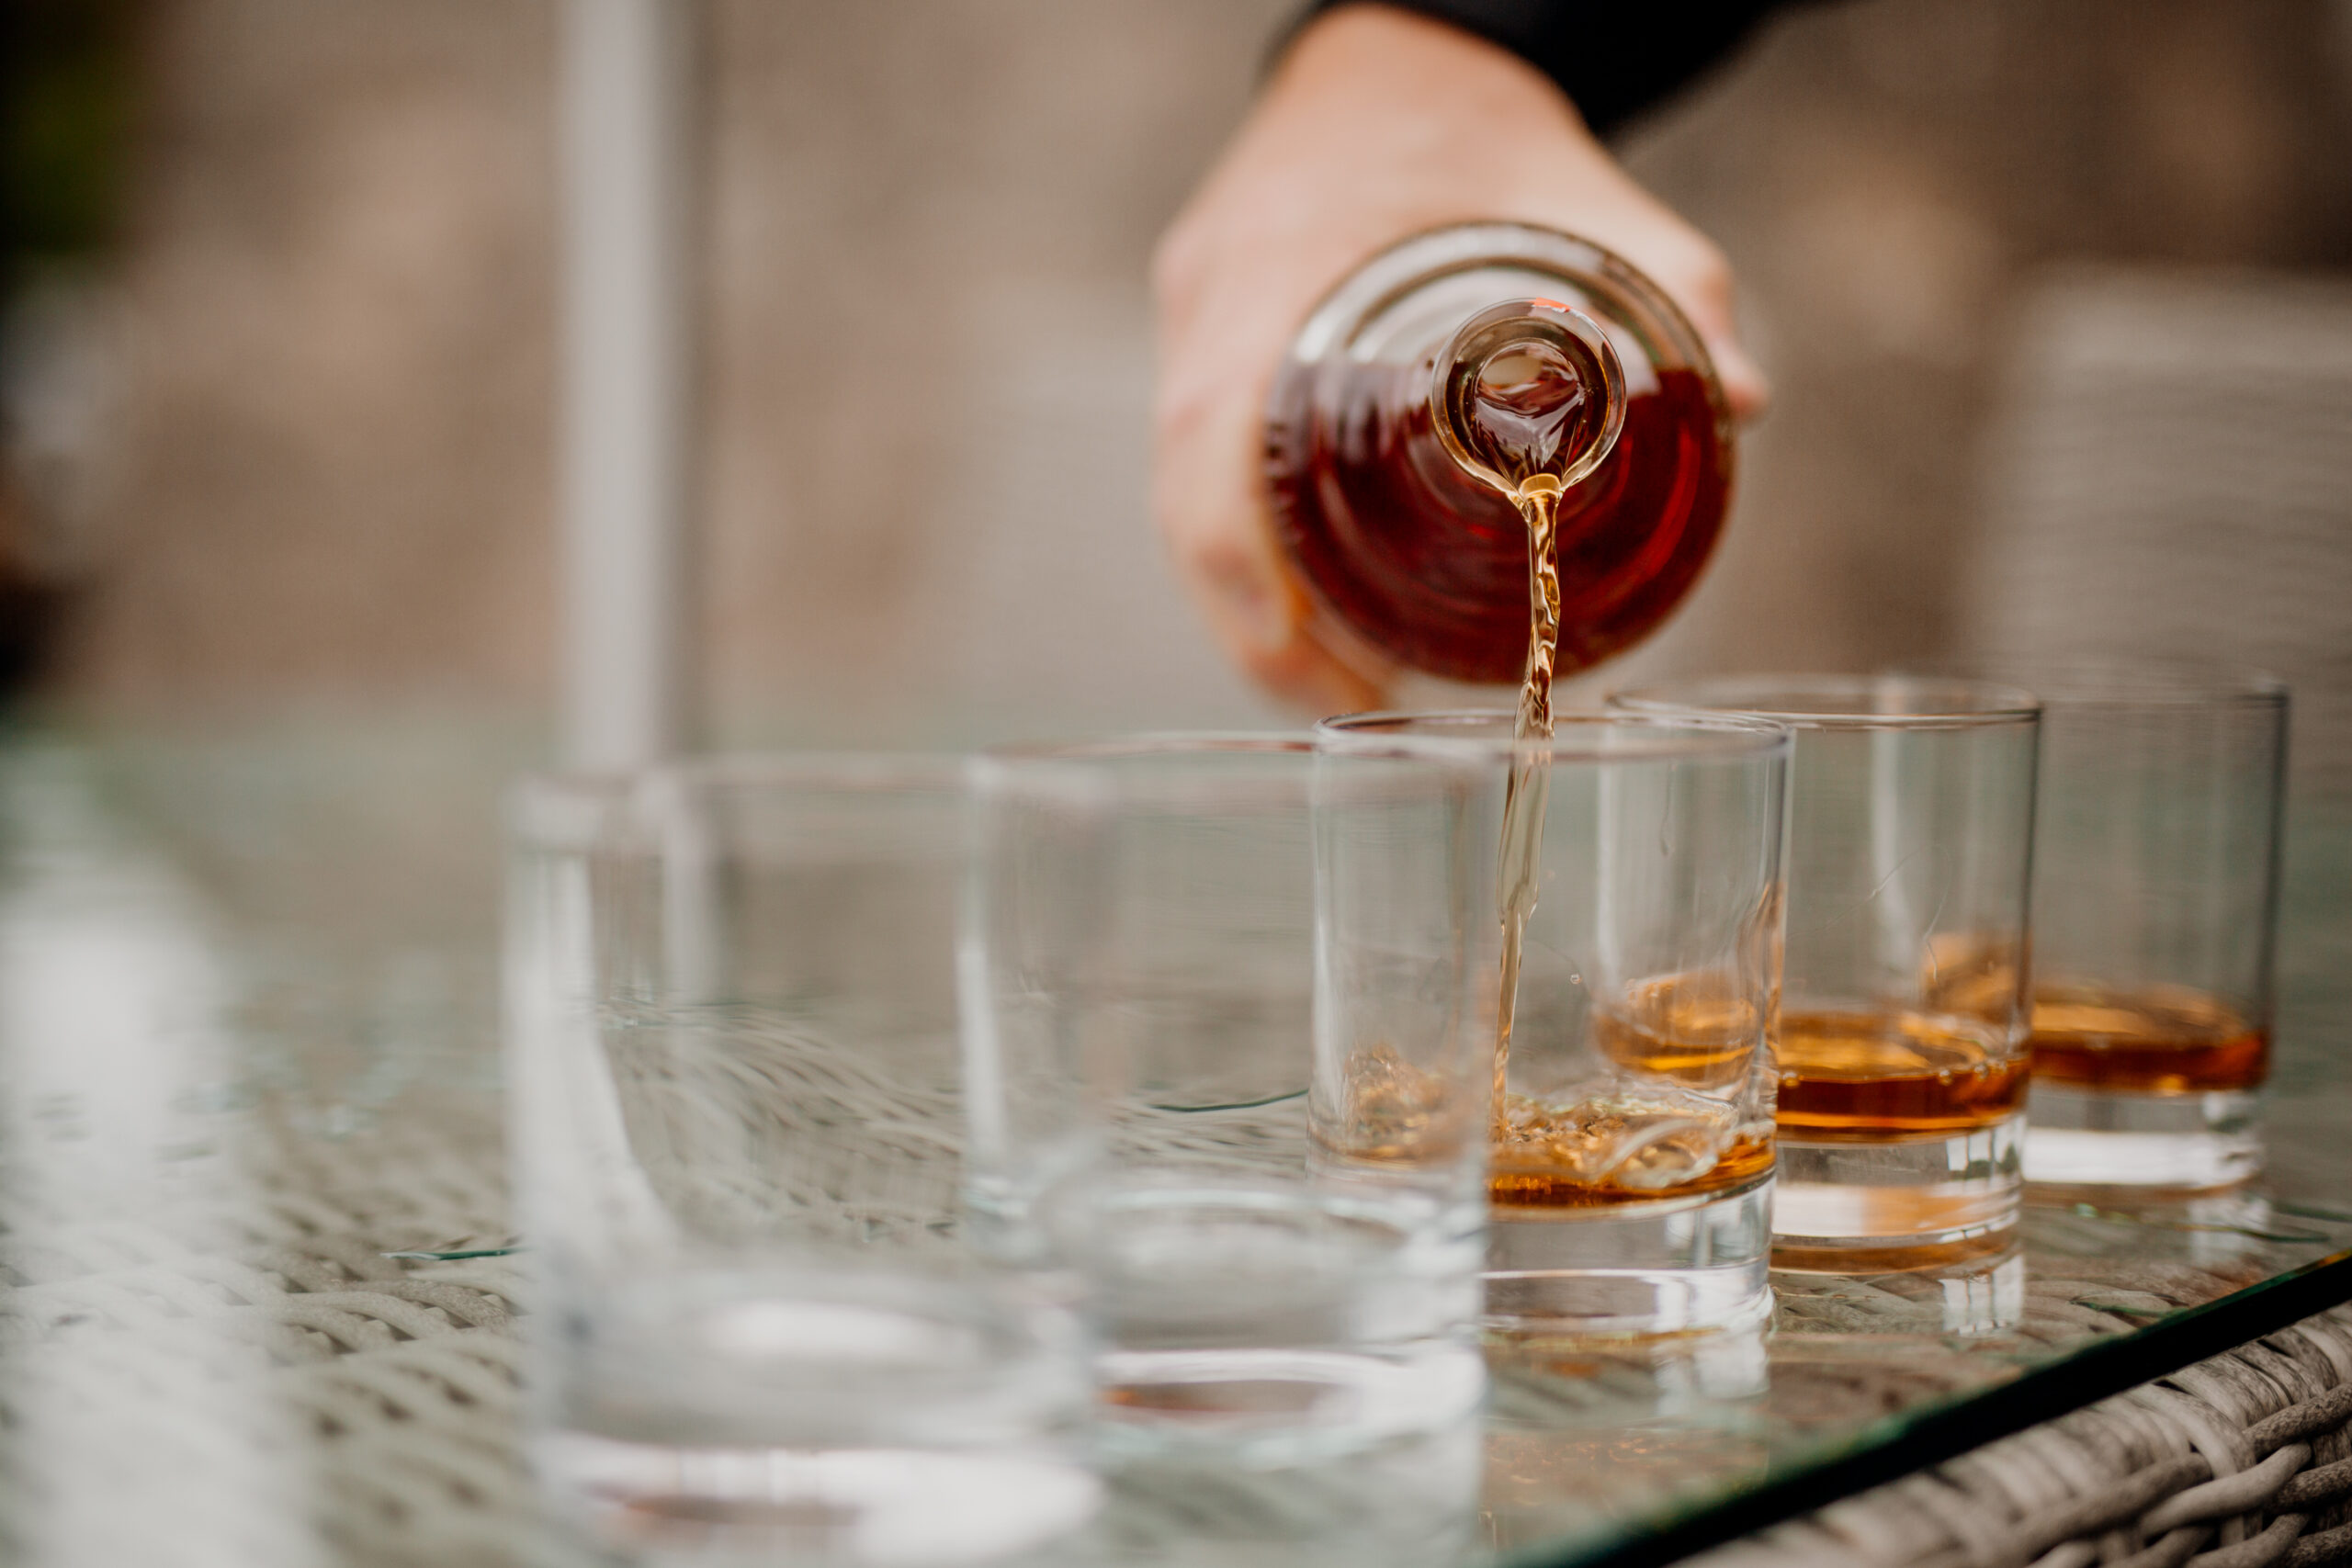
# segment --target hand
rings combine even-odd
[[[1379,5],[1354,5],[1318,17],[1294,42],[1241,131],[1160,243],[1153,268],[1160,353],[1155,416],[1154,513],[1177,568],[1229,657],[1276,696],[1324,715],[1378,705],[1391,672],[1351,668],[1317,639],[1304,591],[1292,577],[1272,531],[1261,470],[1261,423],[1272,379],[1292,336],[1320,296],[1373,254],[1408,234],[1461,220],[1517,220],[1574,231],[1623,254],[1675,298],[1704,338],[1736,413],[1744,419],[1762,406],[1767,386],[1733,333],[1731,272],[1714,245],[1634,183],[1591,136],[1557,87],[1515,56],[1446,25]]]

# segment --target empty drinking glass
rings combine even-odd
[[[957,1234],[962,1116],[956,1042],[955,937],[967,870],[968,803],[954,761],[805,758],[680,768],[622,780],[529,782],[514,796],[509,1053],[519,1210],[541,1279],[531,1423],[533,1458],[556,1513],[604,1550],[661,1562],[906,1564],[989,1561],[1060,1538],[1092,1513],[1099,1486],[1080,1455],[1089,1393],[1078,1330],[1065,1313],[968,1258]]]
[[[1492,885],[1475,784],[1452,766],[1385,760],[1319,761],[1308,741],[1269,738],[1167,738],[995,754],[979,764],[982,863],[967,978],[974,1213],[991,1247],[1087,1300],[1097,1329],[1102,1433],[1115,1452],[1145,1456],[1206,1448],[1272,1463],[1342,1452],[1447,1429],[1477,1404],[1485,1383],[1476,1341],[1487,1055],[1468,965]],[[1349,1031],[1339,994],[1360,979],[1314,931],[1317,882],[1369,867],[1356,847],[1373,840],[1404,847],[1376,869],[1396,921],[1429,934],[1427,949],[1408,954],[1413,1001],[1374,1037]]]
[[[1327,722],[1317,733],[1329,757],[1442,757],[1476,774],[1479,811],[1463,819],[1471,842],[1453,852],[1499,867],[1469,961],[1489,1071],[1490,1201],[1485,1310],[1491,1324],[1513,1328],[1650,1333],[1755,1320],[1766,1306],[1773,1173],[1772,1065],[1768,1038],[1780,970],[1780,858],[1789,732],[1771,723],[1733,717],[1556,715],[1552,739],[1514,740],[1507,712],[1362,715]],[[1437,934],[1404,925],[1383,871],[1430,849],[1415,841],[1366,840],[1349,845],[1325,891],[1323,934],[1347,980],[1333,990],[1334,1026],[1367,1041],[1416,1005],[1416,962]],[[1504,830],[1507,795],[1516,805],[1514,831]]]

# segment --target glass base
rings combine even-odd
[[[811,1561],[858,1568],[988,1562],[1056,1540],[1087,1520],[1101,1491],[1080,1451],[1089,1390],[1076,1325],[1010,1282],[808,1255],[720,1268],[656,1263],[639,1280],[586,1290],[559,1258],[549,1271],[572,1289],[560,1297],[538,1345],[543,1426],[534,1438],[535,1467],[554,1516],[583,1540],[633,1562],[709,1565]]]
[[[2031,1129],[2026,1141],[2025,1171],[2029,1181],[2062,1187],[2126,1187],[2152,1193],[2211,1191],[2241,1184],[2258,1174],[2263,1164],[2256,1094],[2245,1090],[2171,1095],[2138,1094],[2037,1083],[2030,1093]]]
[[[1776,1141],[1780,1190],[1773,1217],[1773,1267],[1793,1270],[1864,1273],[1952,1265],[1996,1254],[2007,1247],[2020,1204],[2024,1117],[1958,1135],[1880,1143]]]
[[[542,1436],[535,1445],[536,1467],[560,1517],[586,1533],[592,1544],[640,1562],[716,1568],[782,1562],[838,1563],[847,1568],[927,1568],[930,1564],[990,1562],[1047,1543],[1079,1528],[1094,1512],[1101,1488],[1095,1477],[1071,1460],[1046,1453],[956,1451],[881,1448],[688,1447],[563,1430]]]
[[[1883,1269],[1887,1248],[1860,1256],[1857,1269],[1775,1269],[1776,1314],[1783,1329],[1854,1332],[1853,1320],[1842,1314],[1856,1297],[1853,1287],[1859,1282],[1869,1303],[1868,1333],[1894,1335],[1911,1333],[1970,1337],[1998,1333],[2017,1326],[2025,1316],[2026,1250],[2018,1232],[1993,1239],[2000,1249],[1986,1255],[1952,1260],[1949,1256],[1908,1268]],[[1863,1272],[1872,1261],[1883,1266],[1878,1273]]]
[[[1485,1317],[1489,1327],[1512,1332],[1618,1334],[1678,1332],[1739,1325],[1767,1303],[1773,1178],[1770,1175],[1744,1189],[1690,1199],[1567,1211],[1496,1207],[1489,1217]]]
[[[1476,1340],[1477,1214],[1464,1206],[1409,1191],[1210,1181],[1192,1172],[1151,1173],[1085,1195],[1063,1243],[1093,1290],[1093,1315],[1104,1347],[1096,1359],[1098,1438],[1115,1458],[1218,1449],[1254,1462],[1286,1463],[1363,1450],[1461,1420],[1481,1402],[1487,1383]]]
[[[1295,1463],[1363,1450],[1458,1425],[1478,1408],[1487,1389],[1484,1359],[1475,1347],[1455,1341],[1374,1353],[1326,1349],[1238,1348],[1107,1352],[1097,1360],[1101,1389],[1096,1436],[1107,1457],[1115,1461],[1208,1450],[1252,1463]]]

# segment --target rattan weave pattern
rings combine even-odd
[[[415,1263],[383,1257],[383,1249],[492,1235],[506,1223],[495,1118],[461,1105],[349,1138],[323,1141],[257,1122],[243,1126],[238,1161],[250,1179],[212,1183],[200,1224],[175,1212],[103,1216],[17,1213],[0,1248],[0,1430],[25,1434],[0,1470],[0,1558],[59,1568],[132,1561],[301,1568],[334,1562],[393,1568],[509,1568],[526,1560],[529,1492],[518,1449],[520,1271],[503,1258]],[[121,1491],[123,1471],[136,1472],[137,1493]]]
[[[2335,1308],[2270,1337],[2245,1346],[1696,1560],[1704,1568],[2313,1568],[2352,1560],[2352,1307]]]
[[[309,1568],[327,1561],[390,1568],[515,1568],[533,1560],[530,1493],[518,1446],[521,1271],[504,1258],[417,1263],[383,1257],[385,1249],[498,1235],[505,1219],[495,1125],[485,1108],[462,1103],[332,1141],[253,1124],[242,1161],[252,1179],[226,1224],[193,1234],[164,1215],[25,1227],[0,1242],[0,1353],[20,1370],[0,1394],[0,1422],[23,1427],[25,1400],[72,1410],[31,1464],[0,1475],[0,1520],[38,1519],[77,1474],[101,1472],[134,1415],[154,1486],[188,1508],[223,1513],[242,1499],[246,1517],[210,1532],[239,1543],[237,1568]],[[2352,1309],[2341,1310],[1709,1556],[1707,1568],[1919,1565],[1923,1568],[2263,1568],[2352,1561]],[[119,1529],[62,1555],[18,1540],[9,1556],[48,1565],[130,1560],[140,1544],[128,1515]],[[223,1425],[240,1386],[266,1395],[234,1431]],[[276,1492],[254,1482],[256,1461],[283,1472]]]

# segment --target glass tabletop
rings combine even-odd
[[[427,718],[171,735],[20,727],[0,739],[0,1513],[3,1550],[31,1564],[546,1562],[516,1446],[519,1365],[510,1314],[529,1305],[504,1212],[498,1066],[499,787],[536,752],[521,726]],[[1630,1555],[1752,1517],[1756,1504],[1938,1458],[1953,1433],[2055,1416],[2112,1353],[2352,1247],[2352,1137],[2345,1136],[2346,1017],[2352,999],[2352,809],[2304,804],[2290,818],[2277,1063],[2266,1109],[2269,1170],[2257,1190],[2149,1207],[2036,1202],[2012,1254],[1953,1270],[1875,1277],[1777,1276],[1771,1320],[1744,1332],[1609,1342],[1525,1339],[1491,1346],[1494,1391],[1479,1427],[1312,1476],[1191,1476],[1174,1489],[1115,1492],[1101,1554],[1223,1562],[1501,1560],[1564,1564]]]

